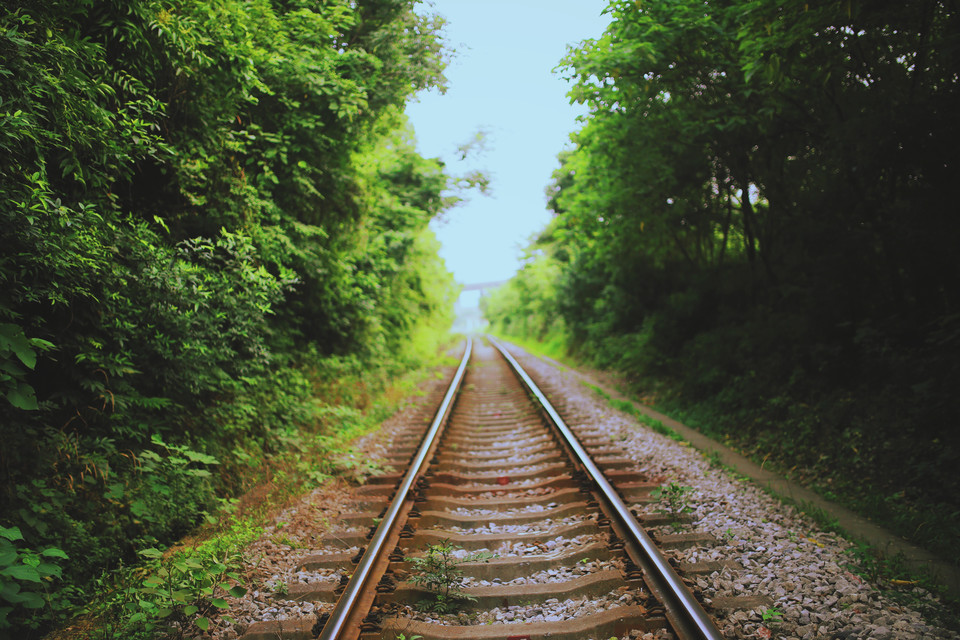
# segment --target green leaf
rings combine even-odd
[[[192,461],[212,465],[219,464],[219,462],[214,456],[190,450],[184,450],[183,454]]]
[[[15,548],[8,549],[0,549],[0,567],[10,565],[15,563],[17,558],[17,552]]]
[[[185,603],[191,600],[193,595],[189,589],[180,589],[175,591],[171,594],[171,598],[176,602]]]
[[[10,581],[11,582],[6,582],[0,583],[0,597],[10,602],[14,602],[13,598],[18,594],[21,588],[18,583]]]
[[[21,562],[26,565],[35,568],[39,566],[40,562],[40,557],[36,554],[28,552],[21,554]]]
[[[190,616],[196,613],[200,609],[195,605],[189,605],[184,608],[183,612],[185,616]]]
[[[65,552],[60,549],[51,547],[41,552],[41,555],[48,557],[57,557],[65,559],[69,559],[69,556]]]
[[[34,368],[36,364],[36,354],[33,349],[31,342],[25,335],[21,327],[8,323],[2,323],[0,326],[0,349],[8,349],[13,352],[22,363],[30,369]]]
[[[104,493],[104,498],[108,499],[117,500],[123,497],[124,491],[124,485],[121,483],[112,483],[107,486],[108,491]]]
[[[223,599],[219,598],[215,598],[210,602],[215,608],[225,609],[229,608],[229,604]]]
[[[41,595],[35,592],[25,592],[18,595],[20,603],[26,608],[35,609],[43,608],[46,604]]]
[[[11,541],[20,540],[24,539],[20,530],[19,527],[14,527],[8,528],[0,527],[0,537],[4,538]]]
[[[46,577],[50,576],[59,578],[62,577],[62,570],[60,566],[48,563],[42,563],[35,568],[42,577]]]
[[[155,548],[148,548],[138,552],[138,554],[144,557],[153,559],[162,558],[162,552]]]
[[[20,565],[16,566],[11,566],[0,571],[0,576],[6,576],[21,580],[24,580],[34,582],[41,582],[41,577],[36,568],[25,565]]]
[[[2,379],[5,381],[15,378],[20,378],[26,375],[26,371],[16,362],[12,360],[9,360],[0,362],[0,372],[5,374]]]
[[[206,631],[209,627],[210,622],[208,618],[204,617],[199,617],[195,622],[196,626],[202,630]]]
[[[38,404],[34,390],[31,386],[25,383],[19,383],[16,388],[8,390],[6,396],[8,401],[15,407],[24,410],[38,410]]]
[[[247,593],[247,589],[245,587],[238,585],[229,588],[228,592],[232,597],[238,598],[243,596]]]

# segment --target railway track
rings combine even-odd
[[[575,435],[512,357],[493,342],[469,342],[460,366],[425,434],[422,424],[394,437],[390,454],[395,473],[382,475],[356,492],[353,512],[340,515],[342,531],[324,552],[311,555],[303,564],[318,567],[357,562],[339,585],[330,584],[313,599],[337,603],[311,624],[251,628],[243,638],[252,640],[278,633],[286,638],[355,639],[506,639],[721,638],[709,617],[657,549],[627,505],[645,502],[657,485],[647,482],[606,436],[582,426]],[[644,515],[646,525],[661,524]]]

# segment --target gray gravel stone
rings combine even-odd
[[[564,397],[567,414],[580,416],[570,428],[588,427],[591,432],[604,432],[634,460],[645,476],[694,488],[683,497],[695,522],[682,530],[713,535],[718,542],[710,547],[668,551],[676,560],[693,562],[735,560],[739,566],[736,571],[725,570],[696,578],[706,598],[747,594],[767,596],[774,602],[773,610],[781,612],[773,637],[811,639],[844,637],[869,639],[918,638],[957,640],[960,634],[938,626],[919,611],[893,601],[876,585],[853,573],[852,543],[833,533],[822,531],[812,520],[757,488],[711,466],[699,452],[643,427],[631,416],[613,409],[581,384],[576,377],[512,347],[511,351],[550,397]],[[764,625],[763,610],[719,612],[718,622],[724,637],[737,638],[755,635]],[[910,595],[929,612],[941,607],[938,597],[919,588]],[[665,505],[640,503],[632,507],[649,514],[658,514]],[[912,621],[913,627],[895,626],[904,621]]]

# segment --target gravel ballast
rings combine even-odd
[[[822,531],[814,521],[748,482],[738,480],[722,469],[714,467],[695,449],[650,430],[628,414],[615,410],[581,383],[577,377],[511,346],[510,350],[549,396],[565,398],[565,414],[578,416],[571,426],[580,425],[605,434],[635,462],[637,470],[661,483],[691,488],[683,493],[684,516],[693,516],[692,524],[659,528],[661,533],[686,532],[708,534],[717,540],[710,546],[665,552],[683,562],[734,561],[736,567],[694,577],[708,607],[716,600],[745,595],[770,598],[772,606],[746,610],[712,609],[724,637],[742,638],[902,640],[959,639],[960,634],[940,626],[936,617],[945,612],[937,597],[917,586],[896,601],[868,580],[856,574],[855,545],[838,535]],[[667,504],[641,504],[633,506],[650,514],[668,511]]]
[[[647,429],[634,418],[611,408],[573,375],[512,348],[517,357],[550,397],[562,397],[565,415],[577,416],[571,423],[605,435],[635,463],[636,470],[659,484],[689,487],[682,495],[683,523],[660,525],[651,530],[661,538],[677,533],[709,534],[714,540],[712,544],[664,552],[681,563],[727,562],[723,569],[691,577],[726,638],[926,640],[933,639],[960,640],[960,635],[939,625],[935,612],[943,610],[936,597],[916,587],[909,594],[909,605],[895,599],[855,572],[854,545],[836,534],[824,532],[812,520],[753,485],[711,465],[697,450]],[[340,570],[301,571],[303,556],[319,551],[337,523],[338,514],[350,511],[343,484],[315,491],[277,517],[277,525],[268,527],[263,538],[248,549],[253,586],[245,597],[229,600],[233,623],[219,622],[204,634],[193,628],[186,631],[193,637],[214,640],[234,640],[253,623],[273,619],[292,619],[329,610],[332,604],[288,601],[275,588],[278,583],[289,585],[340,580]],[[462,624],[501,624],[581,615],[586,611],[623,606],[620,593],[595,598],[560,600],[541,607],[505,607],[487,612],[484,619],[452,617],[445,621]],[[500,556],[561,556],[596,541],[593,535],[514,543],[490,550]],[[587,566],[536,573],[517,579],[470,581],[464,587],[547,583],[608,568],[607,562]],[[552,495],[553,487],[528,487],[518,482],[514,487],[470,494],[472,498],[521,498]],[[715,608],[713,603],[739,596],[767,597],[769,604],[751,609]],[[386,451],[388,427],[363,445],[372,458]],[[460,516],[494,516],[498,512],[481,507],[461,506],[447,510]],[[668,506],[663,502],[631,505],[640,514],[662,516]],[[485,533],[513,530],[514,525],[478,522]],[[557,505],[519,507],[513,513],[534,512]],[[630,638],[660,639],[670,634],[630,634]],[[298,549],[279,543],[286,538],[303,546]],[[339,553],[358,551],[330,547],[323,551]],[[540,438],[522,440],[528,446],[544,441]],[[418,619],[442,619],[428,614]],[[520,462],[505,455],[503,462]]]

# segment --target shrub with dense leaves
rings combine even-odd
[[[932,0],[916,3],[854,2],[656,1],[609,3],[610,24],[603,36],[570,51],[560,68],[574,82],[570,97],[591,109],[571,151],[563,154],[547,197],[556,217],[530,250],[531,260],[511,283],[488,300],[488,316],[498,329],[528,337],[566,340],[571,349],[604,366],[618,367],[642,384],[641,393],[672,407],[697,408],[693,420],[766,459],[778,460],[824,488],[956,559],[960,522],[957,510],[960,408],[953,382],[960,373],[960,265],[957,259],[960,219],[954,213],[960,102],[960,16],[954,3]]]
[[[136,549],[167,544],[201,521],[248,472],[292,440],[315,442],[345,426],[326,418],[332,409],[314,395],[324,384],[325,363],[359,362],[353,371],[395,372],[434,348],[437,330],[449,326],[454,283],[437,256],[428,221],[454,202],[446,191],[456,183],[437,161],[418,156],[401,111],[414,91],[444,84],[440,19],[416,13],[413,0],[340,1],[204,0],[13,0],[0,9],[0,425],[0,526],[29,540],[29,548],[8,549],[20,539],[3,538],[3,558],[44,558],[62,548],[69,561],[31,565],[13,559],[3,585],[6,624],[39,627],[60,615],[99,571],[137,558]],[[37,600],[24,567],[43,567],[46,611],[36,611]]]

